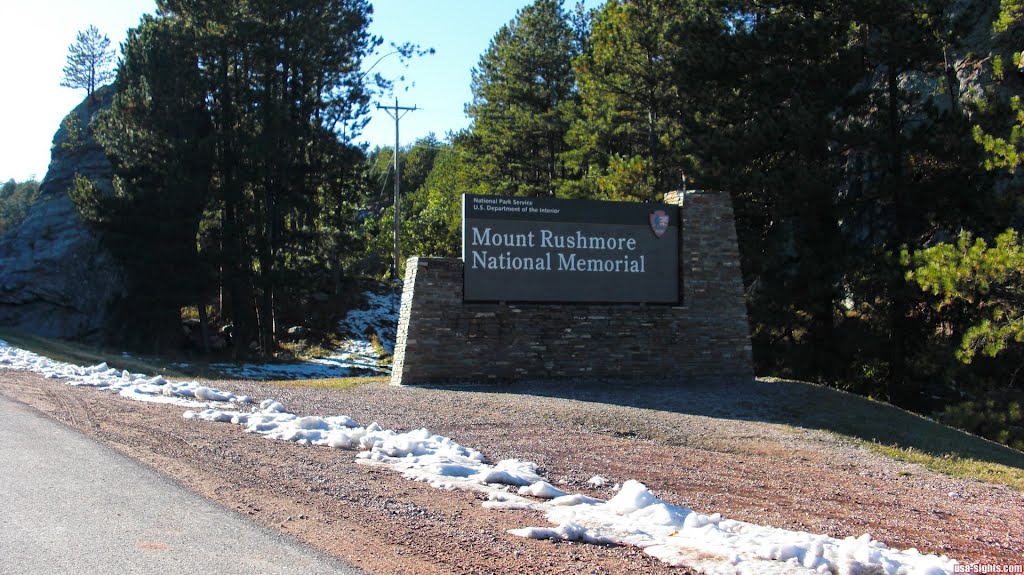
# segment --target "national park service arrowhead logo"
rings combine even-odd
[[[655,236],[660,239],[669,228],[670,218],[666,212],[662,210],[657,210],[650,213],[649,218],[650,226]]]

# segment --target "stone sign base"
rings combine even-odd
[[[458,258],[410,258],[407,263],[392,375],[392,385],[525,380],[588,379],[624,381],[675,380],[710,377],[753,378],[751,346],[731,201],[726,193],[690,191],[667,193],[665,202],[681,206],[680,283],[680,305],[631,304],[463,303],[463,261]]]

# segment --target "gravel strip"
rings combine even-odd
[[[895,462],[834,434],[772,423],[769,399],[780,384],[765,382],[708,382],[666,387],[541,384],[494,387],[398,388],[370,383],[345,392],[245,382],[217,381],[208,385],[257,398],[275,398],[299,415],[349,415],[364,425],[374,421],[389,429],[425,428],[483,452],[490,459],[517,458],[536,462],[548,480],[562,489],[608,499],[612,487],[592,488],[586,481],[597,474],[617,483],[636,478],[670,503],[739,520],[842,537],[869,534],[891,546],[947,555],[967,563],[1016,564],[1024,557],[1024,494],[1008,487],[946,477],[915,465]],[[384,469],[356,464],[351,452],[276,442],[242,432],[238,426],[185,420],[180,407],[132,402],[98,390],[73,388],[31,373],[0,370],[0,393],[24,403],[163,472],[201,494],[264,525],[283,530],[372,573],[688,573],[662,564],[635,548],[527,540],[507,534],[507,529],[547,525],[541,513],[481,508],[481,494],[437,490]]]

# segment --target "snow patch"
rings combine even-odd
[[[542,499],[554,499],[567,496],[566,492],[556,488],[546,481],[538,481],[528,486],[520,487],[518,491],[519,495],[527,495]]]
[[[825,575],[831,573],[843,575],[935,575],[951,573],[956,562],[945,556],[923,555],[913,548],[905,551],[891,549],[866,534],[858,538],[837,539],[828,536],[792,531],[727,519],[718,514],[705,515],[684,507],[674,506],[663,501],[641,483],[631,480],[624,483],[619,493],[607,502],[560,506],[548,505],[546,517],[556,527],[540,527],[510,530],[512,534],[524,537],[633,545],[644,549],[645,553],[671,565],[684,566],[713,575],[732,575],[739,573],[754,575],[785,574]]]
[[[279,380],[316,379],[386,375],[390,374],[390,367],[370,342],[369,333],[375,333],[387,356],[393,354],[396,340],[400,306],[400,293],[395,290],[382,293],[367,292],[363,294],[367,301],[367,309],[352,310],[338,323],[337,330],[345,339],[334,353],[327,357],[290,363],[249,363],[241,364],[219,363],[210,366],[236,379],[259,380]]]
[[[31,371],[52,379],[59,379],[72,386],[89,387],[116,392],[129,399],[154,403],[166,403],[189,407],[210,407],[216,405],[245,405],[252,402],[250,398],[214,389],[197,382],[170,382],[159,376],[153,377],[110,368],[106,363],[85,367],[60,362],[14,347],[0,339],[0,366],[17,370]]]

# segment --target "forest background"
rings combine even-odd
[[[724,189],[734,201],[757,374],[813,381],[893,403],[1024,450],[1024,345],[1024,252],[1017,232],[1022,223],[1020,157],[1024,3],[1020,0],[799,0],[752,3],[735,0],[610,0],[591,11],[556,0],[536,0],[497,32],[474,70],[468,129],[401,147],[401,250],[404,255],[459,256],[462,193],[649,201],[675,189]],[[182,313],[233,326],[233,355],[273,355],[288,319],[303,316],[320,298],[353,292],[365,278],[394,279],[404,272],[392,268],[392,149],[356,145],[372,101],[390,88],[386,80],[361,70],[382,41],[366,32],[373,9],[367,0],[161,0],[123,44],[111,107],[82,124],[113,161],[111,182],[79,180],[72,192],[78,208],[129,272],[122,344],[179,339]],[[15,225],[39,190],[36,182],[10,182],[0,190],[0,232]],[[414,58],[429,46],[395,45],[402,58]],[[978,30],[984,30],[986,51],[978,51]]]

